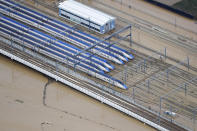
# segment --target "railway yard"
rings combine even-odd
[[[197,25],[186,19],[179,16],[175,16],[175,20],[164,20],[166,16],[170,18],[174,15],[169,14],[164,17],[159,17],[153,12],[139,9],[140,5],[146,7],[146,3],[143,4],[138,1],[123,0],[123,1],[113,0],[115,1],[107,0],[79,0],[83,3],[99,10],[103,11],[117,18],[116,29],[104,35],[96,33],[78,25],[68,21],[58,16],[57,0],[47,0],[41,1],[37,0],[33,0],[20,1],[16,0],[16,2],[33,9],[50,17],[58,20],[74,28],[71,34],[76,32],[75,29],[77,29],[97,37],[122,48],[132,54],[134,58],[129,60],[122,65],[110,62],[116,69],[106,72],[107,75],[121,81],[128,89],[126,90],[113,86],[111,79],[104,81],[78,70],[75,66],[67,66],[68,63],[64,63],[35,52],[36,49],[32,50],[25,47],[21,43],[2,34],[1,35],[1,40],[0,49],[8,52],[38,67],[58,76],[59,77],[77,85],[102,97],[110,100],[129,111],[133,112],[151,122],[161,126],[158,130],[197,130],[197,58],[197,29]],[[52,33],[45,31],[46,34],[62,41],[66,41],[70,44],[73,44],[62,37],[57,36]],[[36,28],[36,25],[31,25],[32,30],[34,28],[40,31],[44,31],[40,28]],[[12,18],[13,16],[8,13],[8,15],[4,14],[0,17],[6,16]],[[182,21],[186,21],[184,24],[189,28],[185,28]],[[24,21],[24,26],[31,26],[26,23]],[[164,14],[170,12],[164,11],[160,11]],[[159,10],[157,7],[155,10]],[[107,103],[101,100],[101,102]]]

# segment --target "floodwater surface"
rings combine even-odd
[[[67,86],[52,80],[48,86],[44,87],[48,81],[47,77],[23,65],[2,56],[0,56],[0,131],[12,131],[10,130],[18,131],[83,131],[111,131],[115,130],[122,131],[153,131],[154,129],[112,108],[74,90]]]

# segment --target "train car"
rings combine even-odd
[[[45,22],[43,23],[51,27],[52,26],[57,29],[61,32],[65,32],[72,33],[72,35],[78,38],[80,38],[81,41],[82,39],[86,41],[91,42],[93,41],[93,43],[101,41],[99,39],[95,37],[85,33],[78,30],[73,30],[73,28],[59,21],[52,19],[49,17],[47,17],[47,16],[30,9],[23,6],[19,4],[15,3],[10,0],[1,0],[4,2],[0,2],[3,4],[7,4],[7,6],[11,6],[13,10],[14,8],[19,12],[21,12],[25,14],[25,13],[32,18],[34,18],[40,21],[41,22]],[[115,54],[114,50],[124,55],[122,56],[121,56],[118,54],[120,59],[122,57],[122,60],[126,60],[123,56],[128,57],[126,58],[132,59],[134,58],[132,54],[131,54],[127,51],[114,45],[107,49],[109,49],[111,53],[114,52]],[[101,44],[105,46],[109,46],[109,43],[105,42],[103,42],[99,44]],[[113,49],[113,51],[111,50],[110,49]]]
[[[4,34],[8,37],[15,41],[16,41],[25,45],[30,45],[27,47],[31,47],[31,49],[36,50],[38,52],[39,52],[50,57],[57,59],[62,62],[71,66],[74,67],[75,62],[76,61],[64,56],[63,54],[51,49],[46,46],[41,46],[38,42],[33,39],[32,38],[28,39],[29,36],[25,36],[25,38],[20,32],[14,33],[14,31],[12,29],[4,28],[1,24],[0,27],[1,25],[0,32],[2,35]],[[79,63],[75,68],[90,75],[100,79],[122,89],[128,89],[127,86],[122,83],[122,82],[107,75],[102,72],[98,72],[90,67],[87,66],[81,63]],[[67,61],[64,60],[66,59]],[[35,48],[36,46],[36,49]]]
[[[126,85],[125,85],[121,82],[120,81],[113,78],[103,73],[97,72],[94,70],[88,68],[90,67],[86,67],[86,68],[80,66],[81,64],[80,62],[80,64],[76,66],[76,68],[81,70],[82,71],[100,79],[116,86],[123,89],[127,89]],[[61,55],[56,53],[58,52],[55,52],[52,54],[51,55],[52,51],[49,51],[46,47],[46,49],[44,47],[45,51],[42,50],[44,49],[40,49],[43,47],[38,48],[40,47],[37,48],[37,45],[34,50],[39,51],[37,52],[43,51],[40,53],[46,54],[44,55],[49,55],[50,57],[52,56],[56,57],[54,56],[59,56]],[[10,38],[14,40],[16,39],[21,40],[18,42],[21,43],[28,41],[23,37],[22,33],[19,37],[21,38],[19,39],[16,36],[14,39],[13,35],[10,34],[7,36],[12,37]],[[26,31],[30,31],[30,29],[26,29]],[[32,40],[30,41],[28,42],[36,42]],[[64,59],[62,59],[63,62],[65,58],[64,56]],[[1,28],[0,30],[2,30]],[[19,32],[20,34],[20,31]],[[47,52],[46,50],[47,49]]]
[[[26,32],[27,32],[32,35],[38,35],[37,39],[38,38],[41,41],[45,43],[45,42],[49,42],[47,43],[54,45],[55,47],[60,49],[69,54],[73,55],[73,56],[77,54],[77,52],[75,51],[77,48],[73,46],[61,41],[44,34],[44,33],[37,31],[33,29],[29,29],[29,27],[23,26],[20,24],[15,22],[10,19],[6,19],[5,17],[1,17],[0,19],[3,20],[0,22],[4,22],[1,24],[5,24],[5,22],[7,26],[8,24],[12,27],[16,26],[19,30],[18,31],[24,30],[23,31],[22,33],[24,33],[28,35]],[[107,67],[102,63],[96,59],[92,59],[95,57],[90,57],[90,59],[88,54],[88,56],[84,54],[82,54],[78,56],[78,58],[96,65],[97,66],[101,69],[105,71],[105,72],[109,72],[109,68]],[[80,51],[79,49],[78,51]]]
[[[50,26],[44,24],[40,22],[38,22],[34,19],[28,17],[28,15],[20,14],[19,13],[19,12],[12,11],[10,7],[10,9],[3,6],[0,6],[0,11],[5,14],[9,16],[13,17],[18,20],[22,21],[26,23],[36,27],[40,29],[42,29],[52,34],[61,38],[63,38],[68,41],[78,46],[85,48],[90,48],[88,47],[92,46],[79,39],[73,36],[69,35],[70,32],[66,34],[67,33],[60,32],[56,29],[55,29]],[[120,64],[124,64],[124,62],[117,56],[108,51],[105,51],[97,47],[92,49],[89,51],[93,52],[93,53],[103,57],[112,61],[115,63]]]
[[[39,47],[39,49],[42,48],[46,48],[48,50],[55,52],[55,53],[60,55],[64,57],[65,59],[69,59],[73,61],[75,61],[76,64],[79,60],[80,59],[74,58],[73,57],[73,56],[59,49],[54,47],[54,46],[49,45],[38,40],[33,37],[25,35],[26,34],[20,34],[22,33],[18,32],[17,31],[7,27],[5,27],[1,25],[0,26],[1,28],[9,32],[10,30],[15,36],[20,35],[17,37],[22,36],[21,39],[31,41],[33,44],[34,42],[35,47]],[[96,66],[92,64],[85,61],[81,61],[82,64],[93,69],[98,72],[104,73],[103,70],[100,69]],[[22,45],[25,46],[26,46],[26,44]]]
[[[109,69],[107,68],[103,68],[105,67],[100,68],[101,66],[100,64],[100,67],[98,63],[95,64],[94,61],[89,61],[91,60],[81,57],[83,56],[77,57],[75,58],[70,52],[66,52],[68,51],[63,47],[58,44],[54,43],[50,43],[50,41],[46,41],[46,39],[41,36],[38,35],[24,30],[20,27],[18,27],[12,24],[6,22],[2,20],[1,21],[1,28],[3,28],[9,31],[13,31],[11,32],[16,34],[14,35],[19,35],[23,37],[25,39],[29,39],[37,42],[38,43],[37,45],[50,48],[50,49],[54,50],[59,53],[66,57],[70,57],[68,58],[75,60],[77,64],[79,61],[87,66],[89,66],[99,72],[107,71],[108,73]],[[29,30],[33,30],[35,29],[31,29]],[[40,34],[41,35],[42,35],[41,31]],[[24,26],[21,27],[25,28]]]
[[[41,53],[50,57],[58,60],[62,62],[71,66],[72,67],[74,67],[76,61],[69,59],[71,58],[66,57],[59,53],[54,50],[52,50],[49,48],[43,47],[39,45],[36,44],[35,41],[31,40],[28,40],[21,37],[16,36],[16,35],[12,33],[14,32],[8,32],[8,29],[7,31],[2,28],[0,30],[1,34],[5,34],[6,35],[12,39],[20,43],[23,43],[27,45],[33,50],[35,50],[40,53]],[[95,73],[104,74],[103,72],[98,72],[90,67],[87,66],[81,63],[77,65],[76,64],[75,68],[81,71],[91,75],[95,75]]]
[[[58,9],[59,7],[59,16],[63,17],[64,18],[79,24],[90,29],[100,33],[103,34],[109,31],[114,29],[115,27],[115,22],[116,18],[112,16],[97,10],[87,6],[83,4],[73,0],[67,0],[59,4]]]
[[[0,4],[7,4],[8,6],[12,6],[12,9],[17,7],[20,11],[25,11],[29,13],[28,16],[31,16],[31,12],[32,13],[39,18],[40,18],[41,21],[46,21],[51,18],[46,17],[46,16],[36,12],[25,7],[13,2],[9,0],[7,2],[7,0],[5,1],[0,1]],[[99,62],[103,64],[108,68],[113,70],[114,68],[115,67],[106,60],[102,58],[98,57],[94,55],[89,54],[91,53],[86,52],[86,53],[83,54],[90,59],[92,59]],[[81,51],[81,50],[71,45],[68,45],[72,48],[69,48],[78,53]],[[1,6],[0,11],[6,14],[7,12],[9,15],[9,12],[2,7]],[[33,25],[35,25],[33,22],[32,24],[30,20],[29,22],[26,18],[27,22],[28,22]],[[20,19],[21,17],[18,18],[18,15],[14,17],[16,17],[16,18]],[[38,26],[40,24],[39,22]],[[53,20],[52,18],[51,21]],[[54,22],[53,24],[55,24]]]

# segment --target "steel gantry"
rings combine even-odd
[[[111,38],[117,36],[121,33],[129,29],[129,34],[125,36],[120,38],[118,41],[110,43],[110,44],[103,48],[106,49],[110,49],[111,46],[117,44],[119,44],[120,41],[124,40],[129,37],[130,44],[131,46],[132,38],[132,34],[131,29],[132,31],[132,25],[130,24],[128,25],[125,27],[124,27],[108,36],[104,38],[104,39],[97,42],[94,42],[94,44],[77,53],[74,57],[76,57],[83,53],[84,53],[96,47],[97,46],[101,45],[101,43],[106,42],[104,41],[109,40],[109,42]],[[77,62],[76,61],[75,66],[81,62],[83,60],[81,60]],[[94,53],[90,56],[89,57],[89,58],[93,56],[94,54]]]

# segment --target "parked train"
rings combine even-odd
[[[18,34],[19,34],[24,37],[36,41],[40,44],[39,46],[47,46],[52,48],[58,52],[62,53],[64,56],[69,57],[71,58],[69,59],[75,59],[77,63],[78,62],[80,61],[80,62],[92,67],[93,68],[98,71],[102,70],[103,71],[109,72],[109,69],[103,65],[103,64],[91,59],[92,58],[87,58],[82,55],[79,55],[79,56],[75,58],[72,51],[65,47],[65,45],[70,46],[65,43],[60,41],[57,42],[56,39],[54,39],[51,37],[33,29],[29,29],[28,27],[21,25],[20,25],[14,21],[8,18],[6,19],[5,17],[1,17],[1,22],[0,20],[1,26],[2,28],[6,28],[7,30],[11,30],[16,33],[19,32]],[[81,58],[81,62],[80,60]],[[47,38],[49,39],[46,39]],[[51,41],[52,40],[54,41]]]
[[[63,31],[65,32],[56,29],[56,28],[51,25],[48,25],[49,22],[47,21],[44,22],[42,18],[40,21],[36,19],[31,17],[33,15],[29,14],[28,15],[21,12],[18,12],[22,10],[18,9],[19,10],[17,11],[13,10],[18,8],[16,8],[9,5],[8,7],[5,3],[1,2],[0,3],[0,10],[2,13],[12,17],[16,19],[26,23],[27,24],[31,25],[40,29],[42,29],[55,36],[63,39],[83,48],[89,48],[91,45],[85,42],[80,38],[79,38],[74,35],[72,35],[73,33],[69,31]],[[99,47],[92,48],[90,51],[107,59],[119,64],[123,64],[125,63],[121,60],[124,59],[122,60],[127,61],[129,60],[125,57],[112,52],[111,50],[107,50],[98,46]]]
[[[20,28],[16,28],[16,26],[14,25],[10,26],[5,26],[7,23],[7,25],[11,24],[7,22],[2,19],[3,18],[7,20],[12,20],[6,17],[2,16],[1,15],[0,28],[0,33],[5,36],[10,38],[20,43],[23,43],[23,45],[28,45],[28,47],[50,57],[57,59],[73,67],[75,66],[76,60],[71,58],[72,57],[65,57],[68,55],[66,55],[56,48],[52,47],[50,44],[44,43],[34,38],[39,37],[39,36],[34,35],[29,32],[35,29],[27,28],[25,29],[26,26],[20,23],[13,20],[11,21],[17,24],[16,25],[20,25],[21,26]],[[125,85],[120,81],[116,79],[115,79],[101,71],[99,72],[92,68],[92,66],[89,66],[91,65],[85,62],[77,64],[75,68],[90,75],[100,79],[118,87],[122,89],[127,89],[126,85]],[[22,32],[26,29],[26,33]],[[32,35],[27,35],[27,34],[31,34]],[[46,33],[45,36],[47,36]]]
[[[64,34],[62,37],[62,33],[65,32],[68,36],[69,34],[73,37],[82,41],[84,42],[81,44],[85,44],[83,43],[86,42],[85,46],[83,45],[84,49],[85,48],[87,47],[87,44],[92,45],[100,41],[99,39],[95,37],[77,30],[73,30],[72,28],[67,25],[63,23],[52,19],[44,15],[32,10],[15,3],[9,0],[4,3],[5,4],[9,4],[6,6],[13,6],[11,7],[19,12],[17,13],[21,12],[21,14],[31,17],[31,19],[35,20],[38,22],[43,23],[51,28],[53,28],[57,30],[54,32],[52,31],[53,35],[54,33],[58,33],[59,37],[60,37],[64,38]],[[107,51],[112,54],[117,56],[119,58],[124,61],[128,61],[128,57],[129,59],[133,59],[133,55],[128,52],[125,50],[114,45],[110,45],[110,44],[106,42],[101,42],[103,43],[99,43],[96,47],[105,51]],[[76,42],[76,44],[80,44],[78,43]]]

